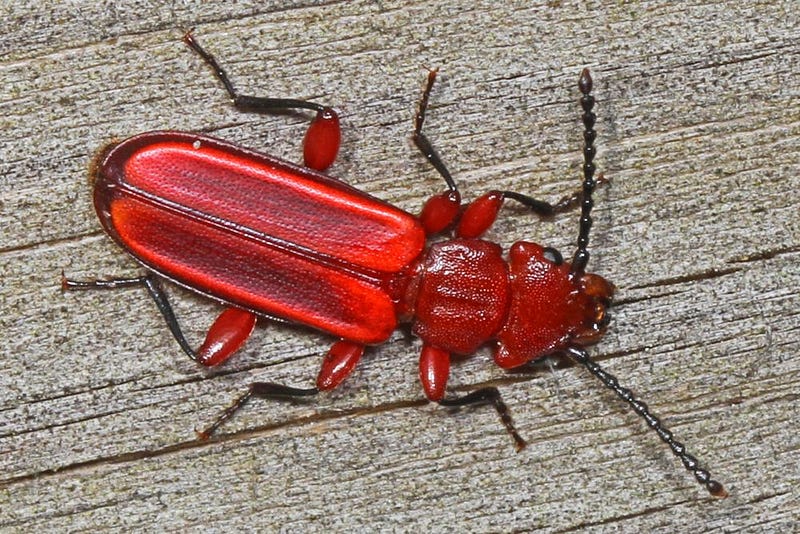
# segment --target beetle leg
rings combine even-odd
[[[504,193],[499,191],[490,191],[469,204],[463,212],[456,229],[456,235],[460,237],[472,238],[476,238],[483,234],[494,222],[504,199]]]
[[[167,296],[156,276],[151,274],[144,277],[144,284],[154,302],[164,318],[168,327],[181,348],[192,360],[205,366],[212,366],[220,364],[229,358],[246,340],[253,330],[257,317],[251,312],[234,308],[226,308],[217,318],[209,330],[205,340],[198,351],[193,350],[184,336]]]
[[[237,92],[224,69],[220,66],[215,57],[200,46],[190,30],[184,35],[183,42],[199,55],[213,70],[216,77],[220,80],[230,97],[235,108],[243,111],[268,112],[278,112],[293,109],[305,109],[316,111],[316,115],[308,129],[304,141],[304,157],[305,165],[313,169],[321,171],[329,167],[335,159],[340,145],[340,128],[338,115],[332,108],[313,102],[298,99],[263,97],[243,95]]]
[[[279,400],[292,399],[300,397],[314,396],[320,392],[317,388],[296,388],[269,382],[255,382],[250,385],[245,393],[239,397],[219,415],[213,423],[201,431],[197,431],[197,435],[199,439],[204,440],[208,439],[223,423],[229,419],[253,396],[263,398]]]
[[[526,445],[526,441],[518,434],[506,405],[503,401],[499,391],[496,387],[486,387],[478,389],[460,397],[439,400],[439,404],[448,407],[458,407],[478,404],[491,403],[495,408],[500,418],[508,433],[514,441],[517,451],[522,450]]]
[[[216,366],[228,359],[247,339],[255,326],[256,316],[251,312],[235,308],[225,308],[209,329],[205,341],[197,351],[193,350],[184,336],[168,298],[157,277],[152,274],[131,278],[81,281],[69,280],[62,271],[61,284],[64,290],[114,289],[137,286],[145,287],[164,318],[168,327],[181,348],[192,360],[205,366]]]
[[[452,225],[459,213],[461,208],[460,195],[457,190],[449,190],[432,197],[424,204],[419,216],[419,219],[427,235],[433,235],[443,231]]]
[[[427,234],[431,235],[439,233],[448,228],[455,220],[460,212],[461,198],[453,178],[428,139],[422,131],[431,90],[436,78],[438,70],[434,69],[429,71],[426,85],[419,103],[414,122],[415,126],[412,135],[412,139],[415,145],[435,168],[446,182],[448,190],[430,198],[424,205],[420,214],[419,218]]]
[[[554,204],[536,199],[528,195],[511,191],[491,191],[470,204],[460,218],[456,234],[462,237],[477,237],[483,234],[494,222],[504,199],[512,199],[522,204],[541,217],[550,217],[573,209],[580,205],[586,211],[584,198],[591,200],[591,194],[595,186],[610,182],[601,175],[590,185],[586,185],[594,171],[592,160],[596,151],[593,145],[595,133],[593,129],[594,115],[591,111],[594,101],[589,93],[591,89],[591,80],[588,76],[588,71],[583,71],[580,85],[583,96],[581,102],[585,110],[582,118],[585,125],[584,172],[587,176],[586,180],[579,191],[564,197]],[[438,70],[431,69],[415,117],[415,127],[411,138],[415,145],[435,168],[446,182],[448,190],[429,199],[423,207],[419,217],[428,235],[439,233],[451,225],[458,218],[461,200],[454,180],[435,149],[422,131],[430,95]],[[582,222],[580,242],[588,242],[588,230]],[[585,245],[581,249],[582,256],[586,249]]]
[[[143,283],[154,302],[164,318],[168,327],[181,348],[193,361],[201,363],[197,353],[191,347],[185,337],[178,323],[172,307],[157,277],[151,274],[147,274],[143,279]]]
[[[363,354],[365,347],[363,344],[342,340],[337,342],[330,348],[323,361],[316,383],[318,389],[322,391],[331,390],[340,384],[353,370]]]
[[[215,366],[224,362],[240,348],[249,337],[256,324],[256,315],[251,312],[237,308],[226,307],[220,314],[209,329],[204,342],[197,351],[197,361],[205,366]]]
[[[269,382],[257,382],[250,385],[247,391],[222,412],[214,422],[202,431],[197,432],[199,439],[207,439],[215,432],[217,428],[230,418],[253,396],[268,399],[281,400],[312,396],[322,391],[326,391],[334,388],[342,382],[352,371],[363,354],[365,345],[345,340],[341,340],[333,344],[324,358],[317,380],[317,385],[313,388],[297,388]]]
[[[425,343],[421,352],[419,373],[423,388],[428,399],[447,407],[457,407],[477,404],[492,403],[507,431],[514,441],[518,451],[525,447],[526,443],[516,430],[508,409],[502,399],[498,389],[494,387],[481,388],[460,397],[445,399],[444,396],[450,368],[450,353],[440,348]]]
[[[538,215],[544,217],[548,217],[567,212],[580,206],[583,200],[585,193],[583,188],[563,197],[554,204],[535,199],[527,195],[510,191],[504,191],[502,194],[504,199],[507,198],[514,200],[522,204]],[[597,177],[595,185],[600,186],[606,185],[611,183],[611,179],[605,178],[602,174]]]
[[[550,217],[581,206],[581,215],[578,245],[572,264],[572,272],[583,273],[589,257],[588,248],[589,231],[591,227],[592,194],[597,186],[608,184],[609,180],[602,175],[594,178],[595,167],[593,160],[596,153],[594,142],[596,135],[594,128],[596,117],[592,111],[595,101],[591,94],[592,82],[588,69],[584,69],[579,80],[579,87],[582,94],[581,105],[584,111],[582,118],[584,126],[583,168],[584,179],[580,190],[564,197],[554,204],[539,200],[527,195],[511,191],[490,191],[468,205],[460,217],[456,233],[459,237],[476,238],[483,234],[494,222],[505,199],[512,199],[522,204],[541,217]]]
[[[424,122],[431,90],[436,78],[438,69],[431,69],[428,74],[427,82],[420,101],[414,121],[415,127],[412,136],[412,140],[417,147],[439,173],[446,183],[449,191],[457,191],[456,185],[451,175],[439,156],[426,136],[422,133],[422,129]]]
[[[444,396],[450,368],[450,353],[442,349],[424,343],[420,356],[419,369],[419,374],[423,389],[428,399],[435,402],[441,402]]]
[[[185,338],[179,326],[173,310],[157,278],[152,273],[140,277],[104,280],[76,281],[67,279],[62,271],[62,290],[112,289],[137,286],[145,286],[165,320],[170,330],[184,352],[194,361],[199,361],[198,357]]]
[[[104,280],[76,281],[67,279],[62,271],[62,290],[110,289],[116,289],[143,285],[147,289],[165,320],[170,330],[184,352],[194,361],[199,361],[197,355],[189,345],[179,326],[173,310],[157,278],[152,273],[140,277]]]
[[[421,97],[414,122],[415,126],[412,136],[412,140],[416,146],[445,180],[448,190],[431,198],[425,203],[419,216],[422,225],[428,235],[432,235],[443,231],[453,223],[460,212],[461,198],[454,181],[448,170],[422,130],[431,90],[435,80],[438,70],[433,68],[428,75],[426,86]]]
[[[319,112],[325,110],[325,106],[312,102],[296,99],[260,97],[256,97],[238,94],[225,71],[218,63],[213,55],[200,46],[190,30],[184,35],[183,42],[199,55],[213,70],[216,77],[221,81],[229,95],[235,107],[242,110],[261,111],[296,109],[307,109]]]
[[[63,291],[76,290],[107,289],[114,289],[144,285],[146,276],[131,278],[109,279],[99,279],[84,281],[79,281],[68,279],[62,270],[61,277],[61,285]]]
[[[297,388],[269,382],[257,382],[250,385],[247,391],[222,412],[212,424],[198,434],[199,439],[206,439],[222,424],[229,419],[253,396],[269,399],[289,399],[316,395],[320,391],[326,391],[334,388],[342,382],[352,371],[362,355],[365,347],[361,344],[344,340],[340,340],[331,347],[325,357],[317,379],[317,387],[311,388]]]
[[[489,229],[496,219],[504,200],[509,199],[517,201],[538,215],[546,218],[569,211],[581,205],[585,194],[584,190],[580,189],[572,194],[564,197],[554,204],[539,200],[524,194],[510,191],[490,191],[469,204],[462,213],[455,233],[460,237],[477,238]],[[597,185],[609,184],[609,180],[600,175],[596,181]]]

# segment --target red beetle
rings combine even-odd
[[[400,323],[408,323],[422,342],[419,371],[426,398],[446,406],[492,402],[519,450],[525,447],[496,388],[482,388],[460,397],[445,398],[451,355],[467,355],[490,343],[496,363],[507,370],[558,352],[569,355],[620,396],[647,422],[713,496],[726,496],[726,492],[632,393],[590,359],[583,346],[597,341],[605,332],[613,286],[600,276],[585,272],[594,187],[595,121],[591,76],[586,68],[579,79],[585,131],[582,191],[553,205],[510,191],[491,191],[463,208],[456,185],[422,130],[428,99],[437,71],[431,71],[415,119],[414,142],[444,178],[449,190],[430,199],[417,217],[321,173],[334,161],[340,144],[339,120],[333,109],[306,101],[242,96],[236,92],[223,69],[188,33],[183,40],[215,70],[237,108],[263,111],[299,108],[317,111],[304,142],[305,168],[201,134],[173,131],[143,133],[107,148],[94,165],[94,202],[99,219],[107,233],[149,271],[140,278],[79,282],[63,279],[66,289],[111,288],[144,284],[184,352],[206,367],[222,363],[246,341],[259,315],[309,326],[339,338],[325,356],[314,388],[302,389],[271,383],[256,383],[199,436],[206,439],[252,395],[273,398],[311,395],[336,387],[350,374],[367,346],[385,342]],[[571,262],[565,262],[556,250],[525,241],[512,244],[506,260],[499,245],[479,238],[494,222],[504,199],[512,199],[547,217],[580,204],[581,215],[577,249]],[[227,305],[211,327],[204,343],[196,352],[185,339],[160,283],[162,277]],[[453,238],[426,246],[426,237],[452,229]]]

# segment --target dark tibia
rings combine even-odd
[[[518,433],[514,425],[508,409],[502,398],[498,389],[494,387],[486,387],[471,392],[459,397],[441,400],[438,404],[448,407],[457,407],[491,403],[495,408],[500,418],[508,433],[514,441],[517,451],[521,450],[526,446],[526,442]]]

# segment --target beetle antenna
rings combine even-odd
[[[580,225],[576,251],[572,262],[571,271],[575,273],[583,273],[589,260],[588,243],[592,220],[590,215],[593,205],[592,194],[596,186],[594,175],[596,168],[593,162],[596,152],[594,144],[596,133],[594,129],[596,114],[592,112],[595,102],[594,97],[590,94],[592,90],[592,79],[588,68],[584,68],[580,76],[578,85],[582,95],[580,102],[583,110],[582,119],[584,125],[583,168],[584,179],[582,184]]]
[[[648,426],[656,432],[660,439],[670,447],[672,451],[681,461],[686,469],[693,474],[696,480],[707,489],[711,495],[722,498],[727,497],[728,493],[722,484],[712,479],[710,473],[701,467],[697,459],[686,451],[686,447],[680,442],[674,439],[672,432],[663,425],[658,417],[652,413],[646,403],[636,398],[632,391],[620,385],[616,377],[606,371],[598,364],[590,358],[586,350],[573,346],[566,349],[566,353],[573,359],[581,364],[607,387],[612,390],[640,416],[644,419]]]
[[[200,45],[190,29],[184,36],[183,42],[201,57],[206,64],[213,70],[214,74],[224,86],[234,106],[238,109],[261,111],[288,109],[296,108],[313,110],[322,113],[328,111],[325,106],[313,102],[296,99],[274,98],[257,97],[239,94],[236,90],[223,67],[219,64],[214,56]]]

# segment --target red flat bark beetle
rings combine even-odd
[[[491,402],[519,451],[525,446],[496,387],[481,388],[459,397],[445,396],[451,355],[469,355],[488,343],[499,366],[509,369],[552,354],[566,354],[589,371],[639,414],[713,496],[724,497],[728,494],[644,404],[590,358],[584,347],[599,340],[605,332],[614,287],[599,275],[586,272],[593,192],[601,176],[595,179],[595,119],[592,80],[586,68],[579,77],[584,135],[582,188],[553,205],[513,191],[491,191],[464,206],[453,178],[421,129],[437,71],[430,71],[414,121],[413,141],[446,182],[447,190],[428,200],[417,217],[321,173],[335,160],[340,144],[339,118],[332,108],[304,100],[240,96],[215,58],[201,47],[189,31],[183,41],[213,69],[237,109],[263,112],[304,109],[316,112],[304,140],[304,167],[203,135],[176,131],[146,132],[106,148],[93,166],[95,208],[104,230],[148,271],[138,278],[83,281],[61,279],[64,289],[108,289],[141,285],[146,288],[183,351],[201,365],[212,366],[224,362],[246,341],[259,316],[306,325],[338,338],[323,359],[315,387],[304,389],[266,382],[256,382],[199,435],[206,439],[251,397],[280,398],[308,396],[337,387],[354,368],[367,346],[385,342],[400,323],[407,323],[423,343],[418,368],[426,398],[447,407]],[[580,220],[576,251],[569,262],[556,250],[525,241],[512,244],[506,259],[499,245],[479,238],[494,222],[505,199],[516,201],[540,216],[550,216],[580,205]],[[220,302],[226,307],[210,328],[204,343],[195,351],[185,338],[159,280],[163,278]],[[426,237],[447,232],[451,238],[426,245]]]

